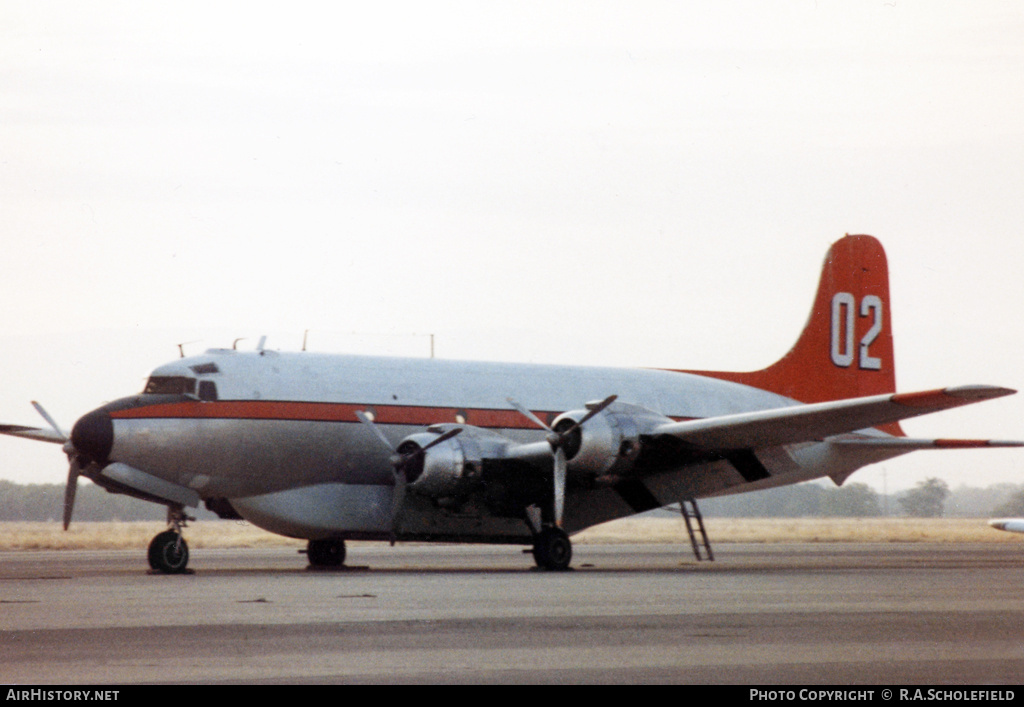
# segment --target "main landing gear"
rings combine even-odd
[[[569,537],[562,529],[555,526],[550,526],[542,529],[534,538],[533,555],[539,568],[550,571],[565,571],[569,569],[572,557],[572,546]]]
[[[326,539],[327,540],[309,540],[307,546],[307,556],[311,568],[320,569],[341,567],[344,563],[346,552],[344,540]]]
[[[185,574],[189,556],[188,547],[181,532],[187,521],[194,519],[184,514],[182,507],[168,507],[168,521],[173,527],[153,537],[148,549],[148,561],[153,571],[165,574]]]

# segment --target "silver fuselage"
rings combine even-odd
[[[354,412],[368,411],[392,444],[435,423],[459,423],[492,431],[522,443],[544,439],[544,431],[512,408],[507,399],[513,397],[544,420],[610,395],[676,420],[710,417],[796,404],[783,396],[731,382],[674,371],[290,353],[213,350],[201,356],[180,359],[153,370],[153,379],[192,379],[205,396],[138,395],[106,405],[114,429],[107,472],[111,478],[140,471],[199,499],[226,499],[245,519],[274,532],[297,537],[386,537],[390,532],[394,480],[390,456]],[[876,458],[839,458],[827,444],[806,443],[753,451],[747,459],[762,471],[755,480],[734,463],[721,459],[685,464],[618,488],[573,488],[566,497],[565,528],[571,531],[680,500],[784,484],[855,469]],[[522,518],[503,518],[465,508],[452,511],[412,497],[402,525],[403,538],[529,543],[530,532]]]

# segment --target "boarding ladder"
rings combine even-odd
[[[707,560],[712,562],[714,558],[701,514],[695,499],[687,498],[680,501],[680,511],[685,522],[695,557],[699,561]],[[694,527],[694,520],[700,535],[699,542]]]

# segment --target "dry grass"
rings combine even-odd
[[[64,532],[59,522],[2,522],[0,526],[0,550],[32,550],[115,549],[146,548],[153,537],[168,527],[163,522],[74,522],[68,531]],[[189,524],[185,532],[190,548],[288,546],[304,547],[305,542],[273,535],[244,522],[222,521],[200,521]]]
[[[1022,537],[990,528],[986,519],[934,519],[900,518],[869,519],[847,518],[822,519],[808,518],[713,518],[704,520],[708,534],[714,543],[837,542],[1009,542],[1020,541]],[[576,536],[575,541],[582,543],[678,542],[688,537],[683,519],[625,519],[597,526]]]
[[[992,529],[983,519],[707,519],[706,526],[713,543],[838,542],[1021,542],[1021,536]],[[165,524],[157,522],[75,522],[66,533],[58,523],[0,523],[0,550],[85,549],[118,549],[145,548],[155,534],[165,529]],[[625,519],[594,527],[574,537],[574,542],[585,544],[635,543],[640,542],[669,543],[686,542],[687,536],[682,519],[660,519]],[[186,533],[191,548],[291,546],[298,548],[304,547],[305,542],[270,534],[244,522],[220,521],[192,522]]]

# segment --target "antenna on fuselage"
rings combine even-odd
[[[184,342],[177,344],[181,358],[186,358],[183,347],[186,345],[197,342],[197,339],[192,341]]]
[[[304,352],[307,350],[307,344],[309,329],[304,330],[302,348],[301,350]]]
[[[237,346],[238,342],[239,342],[246,339],[248,337],[240,337],[235,339],[232,346],[232,350],[237,350]]]

